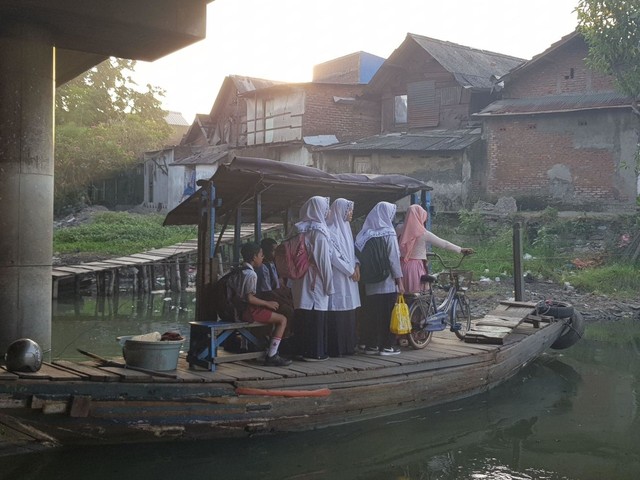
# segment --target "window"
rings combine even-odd
[[[398,95],[394,97],[394,124],[405,124],[408,122],[407,111],[407,94],[403,95]]]
[[[372,173],[372,169],[371,158],[370,156],[354,156],[354,165],[353,172],[359,174],[368,174]]]

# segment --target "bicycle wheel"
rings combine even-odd
[[[456,335],[459,339],[463,340],[471,327],[470,305],[467,297],[460,295],[455,298],[453,315],[452,319],[454,325],[459,322],[460,328],[454,331]]]
[[[416,299],[412,304],[410,308],[410,317],[412,326],[412,330],[408,336],[409,342],[414,349],[424,349],[431,339],[432,333],[433,332],[425,330],[425,319],[434,313],[434,307],[428,300]]]

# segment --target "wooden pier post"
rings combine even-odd
[[[185,291],[188,287],[189,280],[188,276],[188,272],[189,262],[188,256],[182,256],[177,259],[179,266],[179,273],[180,279],[181,291]]]
[[[522,243],[522,231],[520,222],[515,222],[513,226],[513,260],[514,292],[514,297],[515,301],[523,301],[524,297],[524,289],[522,265],[523,248]]]

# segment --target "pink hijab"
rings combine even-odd
[[[425,234],[426,230],[424,224],[428,217],[427,211],[417,204],[415,204],[410,206],[406,212],[403,230],[399,240],[400,256],[406,261],[413,250],[413,248],[417,240]]]

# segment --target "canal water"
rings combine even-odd
[[[640,398],[640,326],[615,322],[609,325],[588,325],[585,339],[566,351],[547,353],[508,382],[486,394],[455,403],[354,424],[311,432],[219,441],[75,448],[35,454],[0,458],[0,479],[225,479],[369,479],[378,480],[489,479],[588,479],[640,479]],[[87,298],[54,304],[52,358],[82,358],[75,351],[76,347],[106,356],[120,354],[115,335],[177,330],[188,335],[188,323],[193,317],[193,295],[167,296],[163,294],[140,299],[125,296],[100,302]],[[604,340],[607,331],[614,332],[613,340]]]

